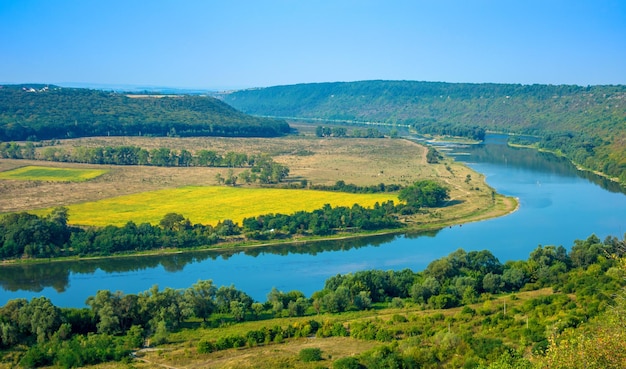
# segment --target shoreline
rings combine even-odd
[[[298,239],[290,239],[278,240],[274,242],[246,241],[224,242],[221,246],[203,246],[187,249],[163,249],[141,252],[118,254],[103,256],[71,256],[41,259],[11,259],[0,261],[0,268],[4,266],[8,267],[13,266],[40,264],[58,262],[74,262],[113,259],[174,255],[198,252],[237,252],[250,249],[272,247],[280,245],[299,245],[318,242],[346,240],[397,234],[407,234],[413,232],[426,232],[443,229],[444,228],[492,219],[512,214],[519,209],[520,204],[517,198],[497,194],[491,207],[468,213],[464,216],[441,220],[430,223],[413,223],[405,221],[406,227],[401,228],[385,229],[370,232],[342,233],[330,236],[318,237],[311,236]]]
[[[549,153],[558,157],[564,158],[568,161],[579,171],[584,172],[591,173],[615,183],[622,187],[626,188],[626,183],[624,183],[617,177],[612,177],[602,172],[588,168],[580,164],[575,162],[567,156],[563,154],[560,154],[552,150],[541,148],[535,145],[527,145],[512,143],[507,143],[507,145],[511,147],[530,149],[545,153]]]

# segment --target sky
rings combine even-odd
[[[266,0],[0,0],[0,83],[45,83],[65,85],[113,85],[158,86],[221,90],[316,82],[352,81],[378,79],[482,83],[559,84],[593,85],[626,83],[626,0],[616,0]]]

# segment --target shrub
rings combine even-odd
[[[318,361],[322,360],[321,353],[322,353],[321,349],[317,348],[303,348],[299,353],[299,357],[301,361],[305,362],[309,362]]]
[[[404,307],[404,303],[403,299],[402,299],[398,297],[394,297],[391,302],[391,307],[396,308],[400,308]]]
[[[213,343],[206,340],[202,340],[198,343],[197,347],[198,353],[200,353],[204,354],[213,352],[216,348],[214,344]]]
[[[364,368],[364,366],[360,364],[358,360],[356,358],[352,357],[345,357],[337,360],[333,362],[333,364],[332,368],[335,369],[360,369]]]

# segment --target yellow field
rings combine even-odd
[[[99,169],[57,168],[53,167],[33,166],[24,166],[8,171],[0,172],[0,179],[8,179],[34,181],[77,182],[86,181],[97,177],[107,172],[107,170]]]
[[[325,204],[336,206],[351,206],[356,203],[366,207],[389,200],[397,201],[397,195],[388,193],[374,194],[354,194],[307,190],[259,188],[238,188],[215,186],[204,187],[196,186],[188,186],[179,188],[153,191],[67,206],[69,210],[69,223],[77,225],[105,226],[110,224],[121,226],[131,220],[137,224],[145,222],[156,224],[169,212],[181,213],[193,223],[210,224],[214,225],[219,221],[230,219],[240,224],[244,218],[271,213],[290,214],[300,210],[309,211],[321,208]],[[48,209],[37,213],[48,213]]]

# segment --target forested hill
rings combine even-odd
[[[289,132],[289,125],[282,120],[253,117],[243,113],[212,97],[180,95],[129,95],[108,91],[40,85],[0,85],[0,141],[34,140],[88,136],[122,135],[187,136],[252,136],[261,137],[278,136]]]
[[[224,101],[249,114],[280,117],[315,118],[333,120],[394,123],[411,125],[419,132],[425,133],[458,135],[478,138],[486,130],[537,135],[543,138],[539,146],[564,154],[576,163],[621,179],[626,184],[626,86],[523,85],[515,84],[478,84],[402,81],[363,81],[327,83],[303,84],[236,91],[223,96]]]

